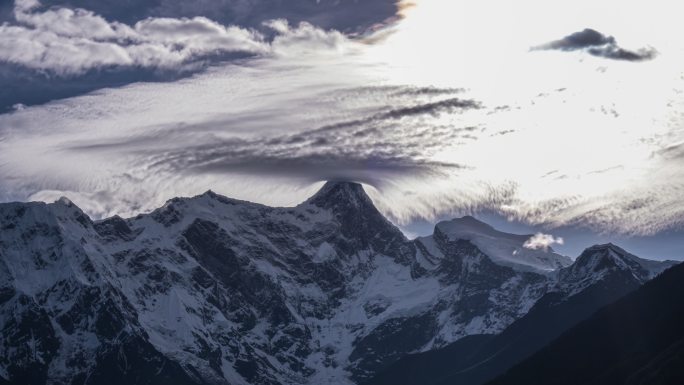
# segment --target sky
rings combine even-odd
[[[209,189],[227,196],[278,206],[294,206],[314,193],[327,179],[361,181],[380,210],[409,236],[430,234],[435,222],[471,213],[505,231],[544,234],[556,250],[574,257],[591,244],[612,241],[639,255],[659,259],[684,259],[684,52],[680,5],[671,1],[576,1],[561,4],[537,0],[504,1],[384,0],[205,0],[190,2],[177,0],[109,1],[69,0],[0,0],[0,201],[54,200],[65,195],[94,218],[148,212],[175,196],[193,196]]]

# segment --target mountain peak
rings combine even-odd
[[[612,250],[613,251],[622,254],[628,254],[625,250],[616,245],[612,243],[606,243],[604,244],[597,244],[589,247],[585,249],[585,252],[592,251]]]
[[[324,185],[317,193],[307,200],[307,203],[323,208],[346,207],[352,206],[356,207],[373,206],[373,203],[364,190],[363,186],[360,183],[348,181],[327,181]]]
[[[350,243],[349,250],[356,249],[366,249],[371,246],[374,250],[391,255],[397,255],[401,259],[405,257],[405,252],[400,250],[407,240],[401,231],[380,213],[364,190],[363,186],[359,183],[347,181],[329,181],[314,195],[303,204],[312,205],[325,210],[329,210],[340,224],[340,232]]]
[[[47,204],[45,207],[51,214],[60,217],[68,217],[76,220],[83,226],[87,226],[93,222],[88,215],[79,207],[76,204],[66,197],[62,196],[52,204]]]
[[[460,218],[455,218],[451,220],[440,222],[436,224],[436,229],[448,236],[461,237],[472,233],[493,235],[498,236],[504,235],[504,233],[498,231],[488,224],[473,217],[468,215]]]
[[[638,258],[629,253],[623,249],[612,243],[608,243],[604,244],[599,244],[591,246],[585,249],[577,259],[577,265],[597,263],[595,262],[600,261],[613,260],[621,262],[628,262],[631,264],[638,263]],[[619,264],[623,266],[623,263]]]
[[[61,196],[61,197],[54,202],[54,203],[64,205],[70,207],[75,204],[71,201],[71,200],[64,196]]]
[[[585,277],[592,272],[595,274],[607,271],[626,271],[634,275],[639,281],[643,282],[657,275],[667,268],[675,264],[670,261],[655,261],[642,259],[611,243],[605,243],[592,246],[584,250],[569,269],[574,274],[581,277]]]
[[[524,270],[551,271],[571,264],[571,258],[554,253],[552,249],[538,250],[526,248],[525,243],[532,235],[513,234],[500,231],[488,224],[479,220],[472,216],[466,216],[452,220],[439,222],[435,227],[434,235],[443,241],[465,240],[470,242],[496,262],[500,264]]]

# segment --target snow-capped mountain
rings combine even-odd
[[[597,245],[587,248],[577,259],[573,265],[559,271],[559,283],[558,288],[562,291],[573,293],[578,292],[595,282],[611,274],[622,274],[627,279],[632,279],[639,283],[644,283],[658,275],[667,268],[672,266],[671,262],[662,262],[643,259],[633,255],[613,244]]]
[[[531,270],[546,271],[555,270],[569,265],[573,262],[569,257],[556,254],[551,248],[543,249],[535,249],[524,246],[533,235],[523,235],[511,234],[498,231],[491,226],[478,220],[471,216],[441,222],[437,224],[434,236],[465,240],[469,241],[490,257],[494,261],[500,264],[512,267],[518,270]]]
[[[0,381],[27,384],[158,384],[341,384],[362,382],[406,354],[442,347],[467,335],[497,333],[526,313],[546,292],[581,290],[586,280],[603,279],[594,268],[584,268],[562,256],[549,250],[521,251],[525,237],[502,233],[470,217],[438,224],[433,235],[411,241],[381,215],[358,183],[329,182],[313,197],[294,208],[274,208],[223,197],[210,191],[194,198],[175,198],[150,214],[124,219],[117,217],[95,222],[65,198],[53,203],[0,203]],[[639,267],[649,266],[647,275],[633,273],[645,280],[658,270],[657,263],[637,263]],[[628,262],[618,268],[636,268]]]

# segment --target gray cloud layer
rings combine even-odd
[[[615,60],[634,61],[642,61],[654,59],[656,51],[651,48],[643,48],[636,51],[627,50],[618,45],[616,39],[612,36],[605,35],[595,30],[587,28],[582,31],[576,32],[558,40],[533,48],[533,50],[551,50],[570,51],[583,50],[594,56]]]

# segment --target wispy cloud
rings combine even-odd
[[[197,134],[203,127],[183,126],[122,139],[101,141],[95,138],[73,143],[65,150],[88,153],[114,152],[131,154],[148,160],[147,166],[171,174],[242,174],[292,178],[309,183],[329,179],[344,179],[357,180],[378,187],[394,176],[435,174],[467,168],[460,164],[430,160],[426,155],[433,149],[441,148],[442,144],[466,136],[476,128],[471,127],[443,129],[421,128],[420,117],[434,118],[442,114],[456,114],[481,107],[479,103],[468,99],[448,98],[442,100],[393,108],[353,120],[299,130],[296,134],[276,133],[266,136],[221,139],[214,136],[222,125],[228,125],[233,122],[212,122],[208,137],[202,138]],[[378,88],[377,92],[385,92],[400,99],[413,90],[409,87],[404,90]],[[245,120],[257,118],[253,115],[236,120],[240,124],[245,124]],[[195,132],[191,140],[187,140],[187,132]],[[397,120],[404,120],[403,125],[396,126]],[[353,88],[344,92],[357,93]],[[180,142],[187,143],[181,147],[176,146]],[[433,89],[435,95],[442,95]],[[430,144],[426,139],[435,141]],[[402,138],[395,141],[390,138]]]

